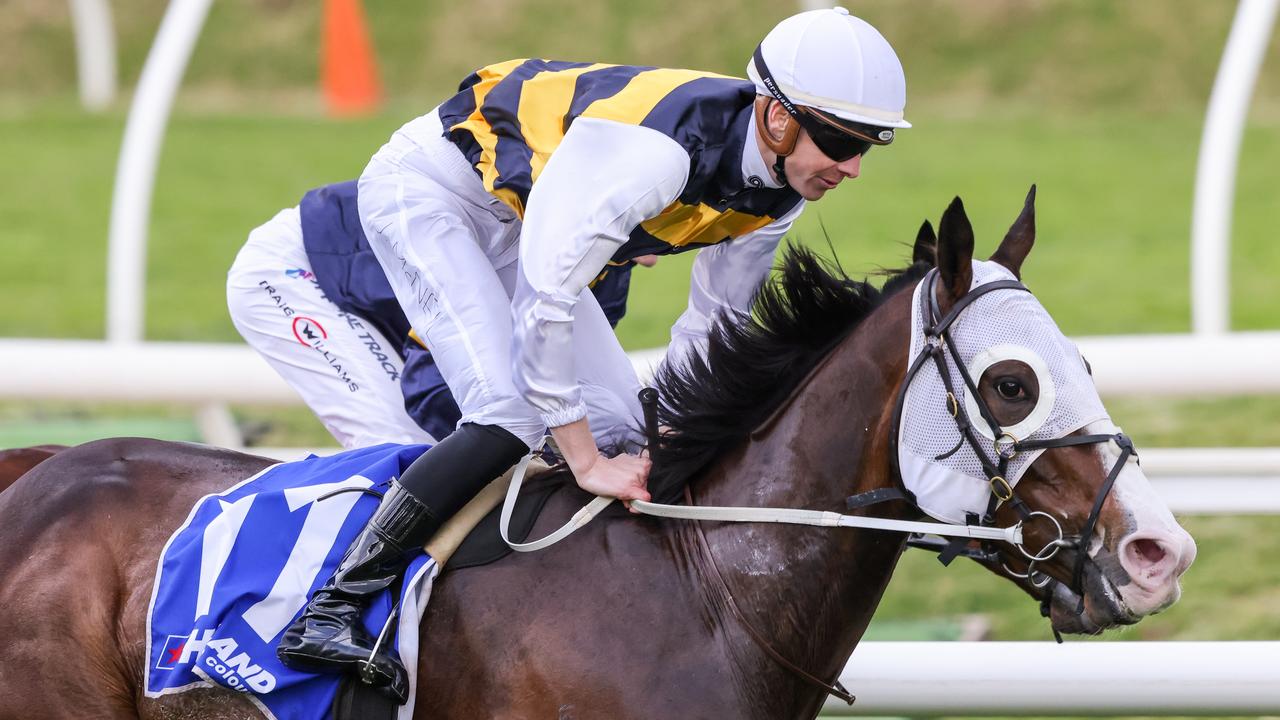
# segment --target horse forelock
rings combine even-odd
[[[756,293],[750,316],[721,315],[710,329],[706,349],[689,355],[681,362],[663,364],[655,378],[660,400],[658,414],[660,423],[669,428],[656,448],[649,449],[653,463],[648,488],[657,502],[674,502],[690,479],[720,454],[744,439],[797,389],[806,376],[834,347],[888,298],[919,280],[932,266],[920,261],[903,270],[885,272],[889,276],[881,288],[850,278],[836,262],[823,259],[808,249],[789,245],[784,251],[775,276]]]

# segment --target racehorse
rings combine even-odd
[[[609,511],[568,540],[548,549],[441,575],[422,623],[415,716],[425,718],[813,718],[872,617],[908,537],[883,530],[664,520]],[[790,507],[840,511],[875,492],[891,499],[855,508],[854,513],[900,519],[923,517],[903,485],[895,450],[904,389],[933,366],[904,356],[912,331],[912,292],[921,282],[940,319],[972,311],[973,234],[958,197],[944,213],[936,239],[928,222],[917,237],[911,267],[885,280],[882,289],[850,279],[804,250],[791,249],[782,263],[781,278],[761,291],[752,318],[718,323],[704,354],[659,373],[662,434],[653,447],[652,495],[693,505]],[[142,696],[147,607],[160,548],[200,497],[220,491],[271,464],[267,459],[196,445],[120,438],[67,449],[31,469],[0,496],[0,638],[0,717],[256,717],[256,709],[237,693],[209,688],[152,700]],[[1179,577],[1195,556],[1194,544],[1151,490],[1124,437],[1091,425],[1038,447],[1041,453],[1016,483],[991,481],[994,511],[981,521],[1024,526],[1023,552],[1004,546],[985,548],[984,561],[1047,603],[1055,629],[1096,633],[1164,609],[1179,597]],[[1006,360],[972,380],[993,421],[1011,427],[1036,399],[1038,378],[1026,364]],[[992,259],[1017,277],[1034,239],[1034,190]],[[538,536],[559,523],[584,499],[562,469],[567,488],[550,499],[533,531]],[[949,432],[964,441],[975,434],[955,396],[936,400],[955,410]],[[1002,457],[1031,443],[1012,437],[993,448]],[[1023,294],[1009,282],[984,296],[991,300]],[[950,341],[940,320],[937,348]]]

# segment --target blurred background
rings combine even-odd
[[[865,159],[862,176],[811,207],[792,233],[794,242],[825,248],[854,276],[904,264],[920,221],[937,218],[953,196],[962,196],[977,233],[979,253],[992,251],[1015,216],[1029,185],[1038,183],[1038,242],[1023,277],[1069,336],[1189,332],[1191,328],[1191,207],[1206,108],[1237,5],[1226,0],[859,0],[846,6],[878,28],[898,51],[908,79],[907,117],[915,126]],[[775,23],[803,7],[792,1],[602,0],[475,0],[469,3],[363,3],[375,80],[343,112],[325,92],[323,29],[334,21],[322,0],[222,0],[212,5],[179,88],[163,141],[149,214],[143,336],[146,340],[241,343],[225,312],[224,273],[250,230],[318,185],[354,178],[395,128],[439,103],[476,67],[515,56],[706,69],[742,77],[749,53]],[[119,91],[98,111],[81,103],[70,2],[4,0],[0,13],[0,338],[102,339],[106,333],[108,225],[121,142],[133,92],[167,6],[159,0],[109,0]],[[1195,514],[1184,519],[1201,549],[1177,607],[1111,639],[1280,640],[1280,522],[1268,514]],[[1247,115],[1237,174],[1230,254],[1230,330],[1280,330],[1280,42],[1270,40]],[[1046,639],[1049,632],[1033,601],[974,567],[950,567],[909,553],[872,629],[882,637]],[[1107,407],[1141,448],[1280,447],[1280,402],[1244,384],[1228,393],[1117,393]],[[0,398],[0,446],[79,441],[102,435],[135,434],[196,440],[200,433],[188,405]],[[635,271],[629,313],[618,329],[628,350],[661,346],[684,303],[690,254]],[[304,408],[234,405],[231,417],[250,442],[278,447],[332,444]]]

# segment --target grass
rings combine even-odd
[[[1189,235],[1194,153],[1199,130],[1197,118],[1099,118],[1069,122],[1020,117],[981,122],[941,117],[918,117],[918,128],[867,157],[863,177],[844,186],[806,213],[792,235],[801,243],[832,246],[845,267],[855,275],[902,263],[920,220],[937,218],[954,194],[963,196],[977,232],[979,253],[992,251],[1017,211],[1028,185],[1039,183],[1038,245],[1025,269],[1026,279],[1068,334],[1187,331],[1189,324]],[[164,340],[236,340],[223,311],[223,274],[249,231],[317,184],[356,177],[370,153],[406,118],[396,116],[344,122],[302,118],[177,115],[165,143],[156,184],[150,234],[146,337]],[[0,235],[0,299],[15,310],[0,317],[0,336],[101,337],[104,328],[105,240],[121,117],[89,118],[66,112],[39,111],[0,119],[0,152],[18,172],[0,174],[0,207],[7,226]],[[1270,238],[1280,222],[1280,207],[1270,195],[1273,169],[1280,161],[1280,125],[1256,124],[1245,136],[1232,248],[1232,322],[1235,329],[1275,328],[1274,308],[1280,307],[1280,248]],[[667,323],[682,309],[689,256],[664,260],[656,270],[636,273],[637,292],[619,332],[628,348],[650,347],[665,342]]]
[[[862,0],[851,8],[879,28],[895,47],[908,74],[912,110],[943,106],[989,120],[993,103],[1022,102],[1044,112],[1072,118],[1127,108],[1152,113],[1204,109],[1236,3],[1175,0],[1147,3],[1096,0]],[[531,56],[698,68],[740,75],[750,50],[774,24],[797,9],[796,1],[738,0],[728,3],[671,0],[485,0],[474,3],[365,3],[387,95],[425,104],[451,88],[471,69],[502,59]],[[217,113],[232,109],[314,112],[320,106],[316,95],[322,3],[287,0],[224,0],[212,6],[184,82],[188,98]],[[44,99],[74,92],[76,72],[68,4],[36,0],[11,0],[0,5],[0,47],[6,47],[5,63],[0,64],[0,99]],[[115,0],[112,4],[122,86],[133,86],[167,4],[162,0]],[[1280,75],[1275,73],[1280,44],[1271,43],[1257,96],[1274,111],[1280,94]]]

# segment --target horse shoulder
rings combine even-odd
[[[494,564],[445,573],[438,579],[420,631],[418,708],[428,716],[454,719],[513,716],[649,718],[689,716],[690,708],[702,707],[707,694],[730,686],[688,682],[690,677],[712,677],[728,664],[714,661],[721,637],[713,610],[705,606],[703,592],[683,550],[675,522],[629,515],[618,509],[602,515],[557,545],[534,553],[516,553]],[[568,519],[589,497],[571,490],[549,500],[530,537],[540,537]],[[696,685],[698,697],[681,698],[681,693]]]

